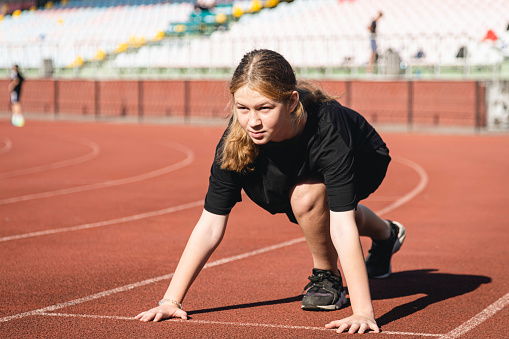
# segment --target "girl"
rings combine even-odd
[[[192,233],[168,288],[158,306],[135,317],[142,321],[157,321],[173,317],[187,319],[187,314],[181,304],[189,288],[223,237],[230,211],[241,198],[241,189],[257,204],[271,213],[286,213],[290,220],[301,227],[313,257],[314,267],[302,301],[302,308],[306,310],[336,310],[347,302],[337,262],[339,257],[348,287],[353,315],[344,319],[330,322],[326,328],[337,328],[337,332],[363,333],[369,330],[379,332],[371,301],[368,278],[385,278],[391,274],[390,259],[400,247],[405,237],[405,229],[401,224],[380,219],[375,213],[358,203],[377,189],[385,176],[390,159],[387,147],[373,127],[359,114],[343,106],[321,91],[303,83],[298,84],[291,66],[280,54],[269,50],[255,50],[245,55],[236,69],[230,83],[233,104],[230,123],[217,147],[202,215]],[[372,237],[373,245],[365,263],[358,235]]]

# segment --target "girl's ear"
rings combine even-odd
[[[293,91],[289,99],[288,106],[290,114],[291,113],[293,113],[297,107],[297,106],[299,102],[299,94],[297,91]]]

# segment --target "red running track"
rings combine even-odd
[[[300,309],[300,293],[312,268],[310,255],[299,228],[287,221],[284,215],[271,216],[246,199],[236,207],[232,213],[225,238],[189,292],[184,304],[192,319],[188,321],[173,320],[160,323],[142,323],[132,319],[136,314],[155,305],[164,292],[188,237],[201,212],[214,148],[223,130],[222,126],[143,125],[28,121],[24,128],[11,127],[7,121],[0,121],[0,253],[2,260],[0,322],[0,336],[6,338],[159,338],[163,337],[212,338],[326,338],[340,336],[324,327],[324,323],[350,315],[350,307],[333,312],[305,312]],[[407,227],[408,237],[402,249],[393,259],[393,275],[389,280],[370,281],[377,320],[383,332],[376,337],[401,338],[507,338],[509,313],[507,207],[509,200],[509,135],[436,135],[389,133],[381,133],[389,145],[394,159],[385,182],[366,204],[386,217],[401,221]],[[369,248],[369,243],[363,238],[363,248]]]

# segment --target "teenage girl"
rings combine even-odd
[[[283,56],[271,50],[255,50],[245,55],[236,69],[229,85],[233,104],[230,123],[217,146],[203,212],[190,237],[168,288],[158,306],[140,314],[136,318],[142,321],[158,321],[169,318],[187,319],[187,314],[182,308],[182,302],[189,288],[223,237],[230,211],[241,198],[241,189],[257,204],[271,213],[286,213],[290,220],[301,227],[313,257],[314,267],[302,301],[302,308],[306,310],[336,310],[347,302],[338,266],[338,257],[346,279],[353,314],[347,318],[330,322],[326,328],[337,328],[337,332],[363,333],[370,330],[379,332],[371,300],[368,278],[385,278],[391,274],[390,258],[400,247],[405,237],[405,229],[401,224],[381,219],[368,208],[358,203],[377,189],[385,176],[390,159],[386,145],[379,135],[361,115],[341,105],[325,93],[306,83],[297,83],[293,69]],[[360,243],[359,235],[370,237],[374,242],[365,263]]]

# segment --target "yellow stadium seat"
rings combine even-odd
[[[222,13],[220,13],[215,16],[216,22],[216,23],[221,24],[225,23],[227,19],[227,18],[226,14]]]
[[[265,7],[269,8],[273,8],[277,6],[279,4],[279,0],[266,0],[265,5]]]
[[[233,17],[238,18],[240,18],[244,13],[244,12],[241,7],[237,6],[234,6],[232,12]]]

